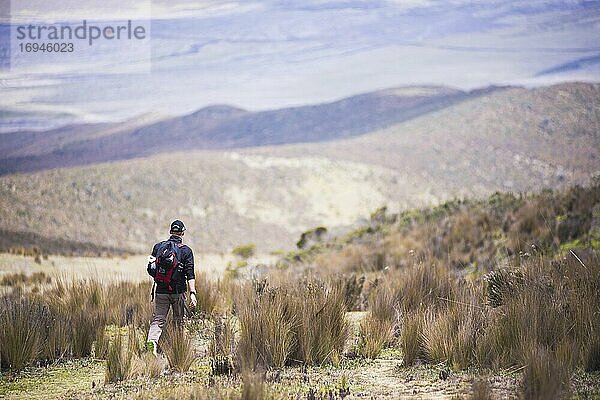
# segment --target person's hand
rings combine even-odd
[[[190,304],[192,308],[196,308],[197,304],[196,294],[193,292],[191,292],[190,295]]]

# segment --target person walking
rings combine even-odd
[[[194,259],[192,248],[182,243],[186,228],[181,220],[174,220],[170,226],[170,236],[168,240],[157,243],[153,246],[147,269],[148,273],[154,278],[153,293],[152,297],[155,305],[146,345],[148,351],[156,355],[158,341],[163,330],[168,312],[173,308],[173,322],[180,327],[183,322],[187,289],[190,293],[190,306],[195,309],[197,302],[195,288]]]

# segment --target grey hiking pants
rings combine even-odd
[[[148,340],[158,341],[163,330],[170,307],[173,307],[173,321],[177,324],[182,324],[184,315],[186,294],[185,293],[177,294],[164,294],[156,293],[154,298],[155,306],[153,317],[148,334]]]

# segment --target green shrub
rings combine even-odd
[[[232,254],[236,256],[240,257],[243,259],[247,259],[251,257],[255,254],[256,249],[256,245],[252,243],[248,243],[248,244],[239,245],[232,249]]]

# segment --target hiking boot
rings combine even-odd
[[[147,340],[146,347],[147,351],[151,353],[155,356],[157,356],[157,344],[155,341],[151,340],[149,340],[148,342]]]

